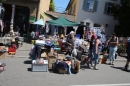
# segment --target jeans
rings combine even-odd
[[[89,49],[89,54],[88,58],[90,59],[90,64],[92,64],[92,62],[94,59],[94,53],[93,49]]]
[[[71,74],[71,66],[68,66],[68,74]]]
[[[117,47],[110,47],[109,54],[109,59],[110,61],[114,61],[116,52],[117,51]]]
[[[95,65],[95,68],[98,63],[99,58],[100,54],[100,52],[97,53],[97,55],[94,51],[94,67]]]

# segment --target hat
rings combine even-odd
[[[70,34],[74,34],[74,31],[71,31]]]

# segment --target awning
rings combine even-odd
[[[41,19],[37,21],[32,24],[38,25],[40,25],[44,26],[44,24],[43,19]]]
[[[77,26],[81,25],[75,22],[71,21],[70,21],[64,17],[63,16],[59,18],[54,20],[47,21],[46,23],[59,26]]]

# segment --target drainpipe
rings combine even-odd
[[[13,3],[12,8],[12,15],[11,19],[10,32],[11,36],[14,36],[13,26],[14,22],[14,18],[15,10],[15,5]]]
[[[1,16],[1,8],[2,10],[1,6],[2,8],[2,3],[0,3],[0,18]]]

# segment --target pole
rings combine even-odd
[[[14,18],[15,10],[15,5],[13,3],[12,8],[12,14],[11,21],[10,30],[11,36],[14,36],[13,26],[14,22]]]

